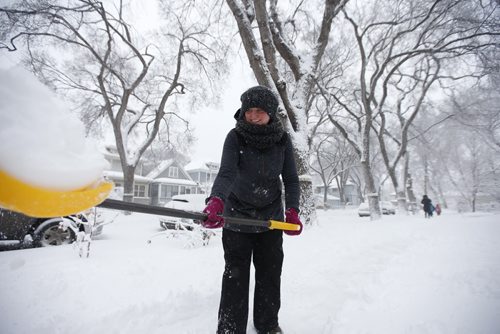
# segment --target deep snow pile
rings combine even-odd
[[[12,176],[31,185],[50,189],[65,190],[78,189],[87,186],[100,179],[103,171],[108,165],[102,154],[97,149],[96,143],[85,137],[83,124],[76,116],[70,112],[70,108],[50,90],[36,79],[34,75],[19,67],[12,67],[8,69],[0,69],[0,169]]]
[[[459,215],[445,211],[444,215],[427,220],[420,216],[390,216],[376,222],[357,217],[353,210],[319,211],[320,224],[308,229],[299,237],[284,237],[285,261],[283,270],[281,324],[287,334],[332,333],[500,333],[500,251],[497,240],[500,233],[500,214]],[[146,241],[160,229],[157,217],[139,214],[123,215],[107,211],[106,216],[115,222],[106,226],[101,238],[93,242],[90,258],[79,258],[73,246],[0,252],[0,333],[14,333],[215,333],[223,261],[220,236],[215,236],[207,247],[185,248],[187,239],[155,237],[149,245]],[[247,332],[254,333],[251,313]]]

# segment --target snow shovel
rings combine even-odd
[[[205,213],[188,211],[184,210],[169,208],[154,206],[111,199],[107,199],[97,206],[99,207],[118,210],[122,210],[142,213],[190,219],[202,221],[206,219],[207,215]],[[266,221],[246,218],[224,217],[224,219],[232,224],[237,224],[241,225],[265,227],[271,230],[274,229],[296,231],[300,229],[300,225],[273,220],[268,220]]]

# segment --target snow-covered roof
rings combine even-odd
[[[118,179],[123,179],[124,177],[122,172],[116,171],[104,171],[103,173],[105,177],[106,176]],[[147,182],[151,182],[152,180],[151,178],[135,174],[134,176],[134,180],[137,181]]]
[[[210,171],[210,170],[209,166],[213,166],[211,170],[217,169],[217,171],[220,167],[220,163],[204,161],[193,161],[189,163],[183,168],[187,171]]]
[[[146,176],[151,179],[155,179],[164,171],[174,162],[174,159],[169,159],[163,161]]]
[[[171,184],[184,185],[197,186],[197,183],[191,180],[184,179],[168,178],[157,178],[153,180],[152,181],[152,182],[157,183],[164,183]]]

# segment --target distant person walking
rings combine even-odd
[[[441,212],[441,208],[439,203],[438,202],[435,206],[435,211],[438,216],[440,216]]]
[[[433,212],[434,208],[432,204],[432,200],[426,195],[423,195],[423,197],[421,201],[421,204],[423,204],[423,209],[425,214],[425,218],[430,218],[433,216]]]

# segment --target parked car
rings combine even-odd
[[[383,201],[382,200],[381,205],[382,214],[389,215],[393,215],[396,213],[396,209],[395,207],[391,202],[387,201]]]
[[[390,202],[386,201],[381,201],[380,203],[380,207],[383,215],[394,215],[396,212],[395,206]],[[361,217],[366,217],[370,216],[369,206],[367,202],[362,202],[358,208],[358,215]]]
[[[363,202],[359,205],[358,210],[358,215],[361,217],[368,217],[370,216],[370,212],[368,203],[367,202]]]
[[[96,213],[93,209],[86,212],[64,217],[42,218],[33,218],[20,213],[0,208],[0,248],[14,248],[32,246],[38,247],[53,246],[72,243],[77,238],[72,228],[64,227],[63,220],[66,224],[70,224],[77,231],[84,231],[87,233],[92,233],[93,237],[101,234],[103,230],[103,221],[100,214]],[[94,222],[93,228],[84,222]]]
[[[189,211],[200,212],[205,208],[205,200],[208,196],[205,194],[186,194],[182,195],[174,195],[170,201],[165,204],[165,208],[171,208]],[[165,229],[183,229],[192,230],[193,228],[192,224],[197,224],[199,223],[190,219],[164,216],[159,217],[160,222],[160,226]]]

